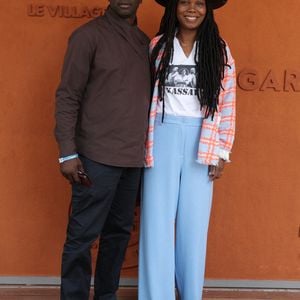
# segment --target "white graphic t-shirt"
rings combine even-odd
[[[165,113],[168,114],[178,116],[201,117],[200,104],[196,94],[196,72],[194,57],[196,44],[195,42],[191,52],[187,58],[177,38],[175,36],[173,44],[174,46],[173,60],[169,67],[169,73],[165,83],[165,93],[164,97],[165,105]],[[163,105],[162,101],[159,101],[158,106],[158,112],[162,113],[163,109]]]

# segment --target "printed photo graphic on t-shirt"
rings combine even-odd
[[[196,86],[196,70],[194,65],[171,65],[169,68],[169,72],[168,76],[166,80],[166,84],[164,85],[171,87],[186,87],[195,88]]]
[[[166,92],[175,95],[184,95],[195,96],[196,94],[196,70],[194,65],[171,65],[169,68],[169,73],[165,82],[165,88]]]

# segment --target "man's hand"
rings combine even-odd
[[[208,169],[208,174],[211,181],[214,181],[215,179],[219,179],[222,175],[225,164],[225,160],[224,160],[220,158],[217,166],[210,165]]]
[[[84,170],[82,164],[82,163],[79,158],[73,158],[75,159],[68,160],[60,164],[60,170],[62,174],[70,183],[71,184],[76,183],[80,183],[80,179],[78,176],[78,171],[80,171],[84,172]]]

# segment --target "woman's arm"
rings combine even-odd
[[[227,48],[228,59],[228,63],[229,67],[226,67],[225,70],[224,78],[222,81],[222,89],[220,93],[219,102],[219,110],[221,117],[219,128],[219,132],[220,148],[219,156],[226,161],[229,161],[229,155],[231,151],[233,144],[235,134],[236,112],[236,75],[235,64],[234,60],[231,55],[229,48]]]
[[[228,63],[229,67],[226,67],[224,77],[222,84],[223,89],[221,91],[219,98],[219,111],[221,118],[219,128],[219,162],[217,166],[209,165],[209,177],[212,181],[221,177],[224,169],[225,163],[229,161],[229,155],[231,151],[233,144],[235,133],[236,109],[236,77],[235,64],[234,60],[231,55],[229,48],[227,48],[228,59]]]

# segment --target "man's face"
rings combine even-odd
[[[111,9],[120,17],[126,19],[130,19],[135,18],[136,12],[140,3],[143,1],[141,0],[109,0]]]

